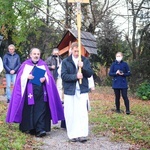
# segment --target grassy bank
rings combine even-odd
[[[120,115],[111,110],[114,109],[114,104],[113,100],[109,96],[109,99],[103,99],[99,100],[91,101],[92,110],[90,113],[90,123],[92,124],[93,128],[93,132],[98,135],[104,135],[108,136],[114,141],[123,141],[131,144],[136,145],[141,149],[145,150],[150,148],[150,102],[146,102],[138,100],[134,100],[132,99],[130,100],[131,106],[131,111],[132,111],[130,115],[126,115],[123,111]],[[122,101],[121,105],[121,109],[124,110],[124,105]]]
[[[35,142],[32,138],[31,136],[21,133],[18,129],[18,125],[16,124],[6,124],[5,121],[5,115],[7,110],[7,106],[4,102],[0,102],[0,150],[23,150],[25,149],[32,150],[33,145],[36,144],[33,142]]]

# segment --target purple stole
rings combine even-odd
[[[34,105],[35,104],[34,99],[33,92],[33,88],[32,83],[29,82],[27,85],[28,101],[28,105]],[[46,89],[44,84],[43,88],[44,92],[44,102],[47,102],[47,94]]]

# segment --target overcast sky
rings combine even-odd
[[[115,17],[115,21],[116,25],[120,28],[118,29],[122,31],[123,29],[127,34],[128,32],[128,26],[129,24],[129,28],[131,26],[131,22],[128,24],[128,13],[127,9],[126,0],[120,0],[118,4],[117,5],[113,7],[114,16],[116,16],[117,13],[118,17],[116,19]],[[51,13],[54,11],[57,18],[62,18],[61,15],[63,15],[63,11],[61,7],[59,6],[54,6],[56,7],[52,7],[54,8],[50,10],[50,14]],[[110,3],[113,3],[117,1],[118,0],[110,0]],[[53,0],[48,0],[51,2],[55,3],[55,1]],[[45,4],[46,2],[46,0],[45,0]],[[63,3],[64,0],[62,0]]]
[[[117,4],[118,5],[113,8],[114,14],[115,15],[117,14],[118,16],[115,20],[116,25],[117,25],[122,32],[122,30],[127,33],[128,33],[128,27],[129,29],[130,31],[131,25],[132,22],[130,22],[132,21],[128,22],[128,19],[132,20],[130,19],[132,18],[128,18],[128,16],[130,13],[127,8],[127,4],[126,4],[125,0],[119,0],[121,1]]]

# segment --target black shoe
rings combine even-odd
[[[126,114],[129,115],[130,113],[130,111],[126,111]]]
[[[42,137],[46,135],[46,131],[41,131],[37,133],[36,136],[37,137]]]
[[[79,142],[83,143],[87,141],[87,138],[85,137],[79,137],[78,140],[79,138]]]
[[[119,110],[114,111],[117,113],[121,113],[121,111]]]
[[[28,130],[26,131],[22,131],[23,133],[28,134],[31,132]]]
[[[71,142],[77,142],[78,140],[78,138],[73,138],[68,140]]]
[[[7,103],[11,102],[9,101],[11,100],[7,99]]]
[[[29,131],[29,134],[34,135],[36,135],[36,131],[37,130],[33,129]]]

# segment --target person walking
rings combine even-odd
[[[11,98],[11,83],[15,84],[16,74],[19,68],[21,63],[20,64],[20,59],[19,55],[15,52],[15,46],[12,44],[8,46],[8,52],[4,55],[3,59],[3,63],[5,71],[6,81],[6,89],[7,103],[9,103]]]
[[[47,63],[48,67],[51,72],[56,83],[56,86],[58,90],[59,94],[60,97],[63,102],[62,97],[63,92],[62,85],[62,80],[60,76],[60,72],[61,64],[62,60],[59,55],[59,50],[58,48],[54,48],[52,52],[52,55],[51,56],[47,58],[45,62]]]
[[[72,51],[71,55],[64,59],[62,62],[61,77],[62,77],[64,92],[64,112],[66,124],[67,133],[68,137],[71,142],[77,142],[77,141],[81,142],[85,142],[87,141],[88,131],[88,114],[87,105],[89,97],[88,98],[89,87],[88,82],[88,78],[92,76],[93,75],[93,71],[91,68],[89,60],[85,57],[82,56],[82,60],[83,61],[79,62],[79,53],[78,44],[79,43],[75,42],[71,44],[71,51]],[[82,67],[82,73],[78,73],[78,67]],[[80,84],[78,79],[82,79],[82,83]]]
[[[6,122],[9,123],[19,123],[19,129],[23,132],[33,134],[38,137],[42,137],[46,135],[46,132],[49,132],[51,129],[51,119],[53,123],[54,124],[58,123],[58,120],[64,120],[64,114],[63,109],[59,95],[53,77],[50,72],[45,62],[41,58],[40,60],[41,52],[38,48],[32,48],[30,52],[30,59],[27,60],[23,62],[23,63],[18,71],[14,88],[12,93],[12,97],[10,103],[7,113]]]
[[[130,115],[130,111],[129,100],[127,94],[128,85],[127,82],[126,77],[130,76],[131,74],[129,67],[127,63],[123,61],[123,53],[121,52],[117,52],[116,55],[116,61],[112,63],[111,68],[110,66],[109,76],[113,77],[112,81],[113,79],[112,88],[114,89],[115,97],[116,112],[119,113],[121,113],[120,108],[120,94],[122,94],[122,95],[126,109],[126,114]]]
[[[56,82],[58,75],[58,69],[62,60],[61,59],[59,55],[59,49],[58,48],[54,48],[52,52],[52,55],[51,56],[47,58],[45,62],[47,63],[48,67],[52,74]]]

